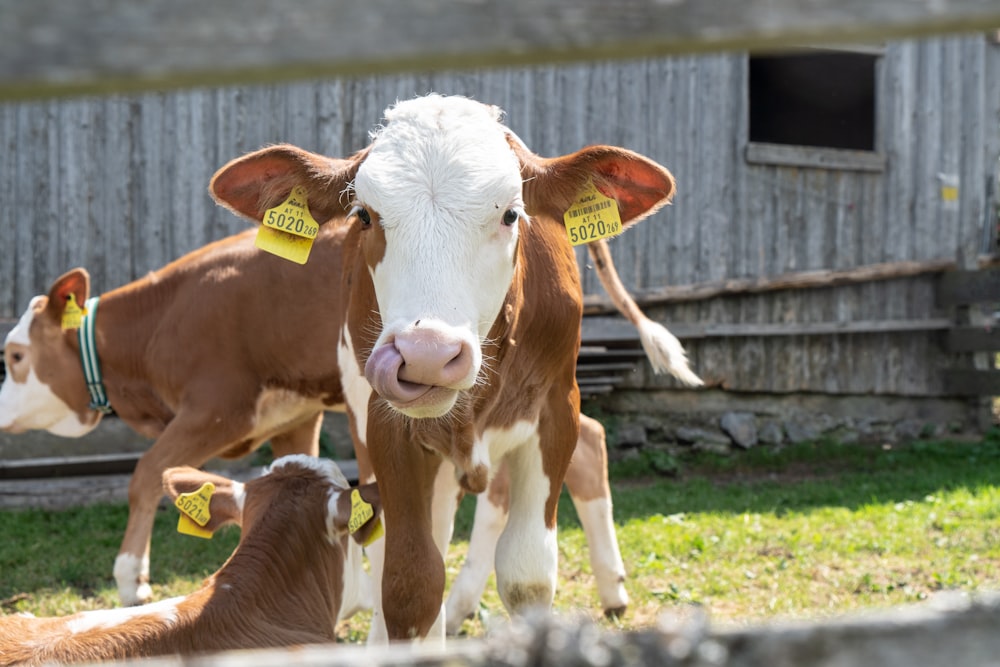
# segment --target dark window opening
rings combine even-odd
[[[875,69],[876,55],[838,52],[819,52],[787,55],[751,56],[749,60],[749,138],[754,142],[871,151],[875,151]]]

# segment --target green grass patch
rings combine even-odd
[[[717,624],[745,624],[779,617],[814,618],[858,609],[914,602],[944,588],[974,591],[1000,588],[1000,430],[974,442],[919,442],[889,447],[826,442],[772,450],[760,448],[723,457],[704,454],[612,466],[612,482],[619,541],[629,575],[626,585],[632,601],[627,615],[613,626],[628,629],[650,626],[662,610],[694,602],[705,606]],[[4,612],[29,611],[38,614],[64,614],[79,609],[114,606],[116,598],[111,568],[128,514],[124,506],[97,506],[61,512],[23,511],[1,513],[0,600]],[[159,511],[153,539],[152,572],[155,596],[161,598],[188,592],[224,561],[238,540],[238,530],[228,530],[207,541],[176,534],[174,510]],[[583,534],[571,502],[564,494],[560,506],[560,575],[556,611],[601,617]],[[473,501],[466,498],[456,520],[456,537],[446,563],[449,579],[458,571],[471,528]],[[491,578],[478,617],[463,626],[468,635],[482,635],[489,618],[505,616]],[[367,614],[341,625],[343,641],[364,641]]]

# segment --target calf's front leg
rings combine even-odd
[[[582,525],[586,537],[591,566],[597,585],[599,597],[606,616],[616,618],[623,615],[630,600],[624,585],[625,569],[618,543],[612,510],[612,500],[608,477],[608,465],[605,430],[599,421],[580,414],[580,435],[569,467],[566,474],[565,483]]]
[[[163,495],[162,476],[166,468],[182,465],[198,467],[214,456],[224,451],[249,431],[249,419],[236,410],[228,411],[222,409],[219,414],[227,414],[226,418],[218,420],[203,413],[181,411],[167,426],[151,447],[141,457],[130,480],[128,493],[129,516],[124,537],[113,569],[122,605],[135,605],[147,602],[152,594],[149,582],[149,565],[150,543],[156,509]]]
[[[536,430],[506,455],[510,478],[510,504],[508,522],[498,542],[495,557],[495,566],[498,591],[508,613],[520,613],[531,607],[551,608],[555,592],[558,562],[558,554],[556,518],[559,496],[566,471],[578,434],[578,407],[569,402],[562,403],[550,402],[550,410],[540,418]]]

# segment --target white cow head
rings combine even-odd
[[[412,417],[436,417],[448,414],[460,394],[482,381],[483,345],[505,302],[517,309],[509,291],[518,268],[519,239],[540,215],[562,224],[563,215],[590,182],[617,202],[625,227],[668,203],[675,187],[670,172],[650,160],[620,148],[599,145],[567,156],[546,159],[533,155],[502,123],[499,109],[463,98],[432,95],[396,104],[386,112],[386,125],[373,133],[371,146],[347,161],[326,158],[289,146],[274,146],[235,160],[216,173],[210,189],[219,202],[260,223],[266,210],[282,201],[296,184],[306,188],[314,218],[322,221],[349,210],[349,222],[360,229],[359,248],[374,290],[378,321],[369,312],[349,313],[349,318],[362,317],[380,328],[365,363],[365,375],[374,390],[395,410]]]
[[[88,409],[89,398],[76,345],[76,329],[62,330],[62,316],[70,294],[82,308],[89,292],[89,276],[84,269],[75,269],[61,276],[53,285],[48,296],[35,296],[17,324],[7,335],[4,346],[6,377],[0,389],[0,430],[17,433],[32,429],[45,430],[60,436],[79,437],[91,431],[100,420],[101,413]]]
[[[365,255],[375,288],[382,328],[364,371],[374,390],[400,411],[414,417],[440,416],[451,410],[459,393],[475,385],[482,365],[481,346],[500,311],[513,276],[519,224],[526,219],[520,164],[512,149],[498,109],[461,98],[430,96],[399,104],[386,113],[387,125],[376,133],[368,156],[359,168],[355,182],[353,211],[365,228]]]

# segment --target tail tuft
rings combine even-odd
[[[668,373],[685,385],[695,387],[705,384],[690,368],[688,363],[687,354],[679,340],[663,326],[647,318],[638,322],[637,326],[642,346],[656,374]]]

